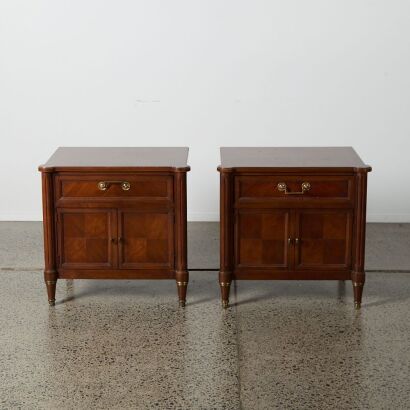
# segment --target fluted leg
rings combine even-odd
[[[53,184],[53,176],[51,172],[42,172],[43,205],[43,219],[44,241],[44,251],[45,263],[44,278],[47,289],[49,306],[55,306],[55,298],[57,277],[56,264],[56,252],[55,247],[56,245],[54,227],[55,224]]]
[[[175,178],[176,200],[175,226],[176,244],[176,266],[175,277],[178,291],[179,305],[185,308],[186,300],[187,287],[189,279],[189,274],[187,268],[187,208],[186,185],[186,171],[177,171]]]
[[[229,305],[229,296],[232,277],[234,253],[233,249],[234,237],[233,231],[234,223],[233,203],[234,193],[234,180],[232,170],[223,170],[219,168],[220,174],[220,262],[219,283],[221,291],[222,304],[223,308],[227,308]]]

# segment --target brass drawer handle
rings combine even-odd
[[[126,191],[130,190],[131,185],[130,184],[128,181],[99,181],[97,185],[98,189],[102,191],[106,191],[111,185],[116,184],[120,184],[122,189],[122,190]]]
[[[278,191],[283,192],[287,195],[292,195],[303,194],[311,189],[311,186],[309,182],[304,182],[301,184],[301,188],[302,190],[298,192],[289,192],[286,183],[282,182],[281,182],[277,184],[277,187]]]

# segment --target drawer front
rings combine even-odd
[[[173,196],[173,177],[166,175],[143,175],[121,174],[107,174],[105,175],[63,175],[57,176],[56,185],[56,193],[57,199],[105,198],[114,199],[147,199],[151,200],[160,199],[172,200]]]
[[[351,176],[314,176],[308,175],[300,176],[276,175],[274,176],[237,176],[235,182],[235,199],[239,203],[267,201],[284,202],[290,201],[295,202],[324,200],[329,201],[349,202],[353,201],[354,193],[354,178]]]

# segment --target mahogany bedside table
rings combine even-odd
[[[265,279],[342,280],[351,279],[353,284],[355,308],[360,308],[365,277],[364,266],[366,214],[367,174],[372,168],[364,164],[352,147],[296,148],[221,148],[220,183],[221,252],[219,280],[223,306],[228,307],[230,286],[233,279],[245,279],[252,280]]]
[[[188,148],[59,148],[45,165],[38,167],[42,174],[45,266],[44,276],[47,288],[49,304],[55,305],[56,279],[176,279],[180,305],[185,306],[186,293],[189,275],[187,265],[186,173],[191,169],[187,164]]]

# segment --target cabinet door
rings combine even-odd
[[[125,269],[147,269],[164,268],[169,269],[174,266],[173,235],[173,213],[166,211],[121,210],[118,212],[119,228],[119,267]]]
[[[295,236],[296,240],[295,251],[295,269],[309,269],[322,270],[337,269],[345,270],[349,269],[351,264],[351,243],[352,221],[352,214],[351,210],[340,209],[336,210],[304,210],[296,211],[295,218]]]
[[[236,247],[235,252],[236,266],[241,267],[280,269],[287,269],[289,265],[291,248],[288,244],[288,238],[290,238],[290,211],[285,209],[283,210],[254,210],[244,209],[238,211],[236,226],[235,239]]]
[[[116,212],[109,209],[60,209],[58,212],[58,221],[57,226],[59,242],[58,246],[60,258],[60,266],[65,269],[108,269],[116,266],[116,256],[117,250],[115,242],[116,234]]]

